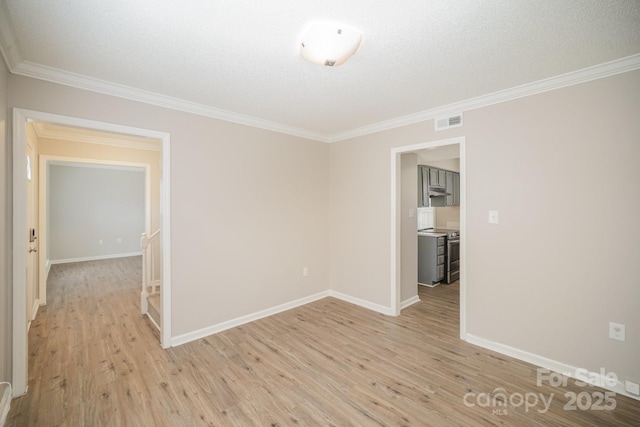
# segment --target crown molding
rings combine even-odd
[[[15,74],[81,89],[180,111],[271,131],[323,142],[329,142],[326,135],[241,114],[163,95],[127,86],[113,83],[58,69],[26,61],[22,61],[10,71]]]
[[[463,101],[381,122],[340,133],[331,135],[328,137],[330,143],[370,134],[434,119],[445,116],[488,106],[517,99],[544,92],[578,84],[635,70],[640,68],[640,53],[579,70],[492,93]]]

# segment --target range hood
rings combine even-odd
[[[429,186],[428,189],[428,194],[430,198],[433,197],[444,197],[449,196],[452,194],[446,192],[445,188],[441,187],[433,186]]]

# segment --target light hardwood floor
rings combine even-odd
[[[640,419],[640,402],[621,396],[615,396],[615,410],[564,410],[566,392],[595,394],[600,389],[578,387],[571,381],[567,387],[536,386],[536,367],[458,340],[458,284],[419,289],[422,300],[394,319],[332,298],[328,298],[178,347],[162,351],[152,328],[139,313],[140,258],[129,258],[53,266],[49,281],[49,305],[42,307],[29,333],[29,393],[13,401],[7,425],[12,426],[308,426],[491,425],[614,426],[637,425]],[[504,389],[505,397],[518,404],[517,395],[542,394],[547,401],[553,395],[549,411],[543,412],[542,402],[527,411],[523,406],[470,406],[477,396],[499,392]]]

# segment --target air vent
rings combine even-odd
[[[463,113],[458,114],[446,117],[437,118],[435,121],[435,130],[437,131],[463,126]]]

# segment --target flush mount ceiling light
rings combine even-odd
[[[300,46],[300,55],[308,61],[317,64],[331,66],[339,66],[348,60],[357,50],[361,44],[362,35],[359,31],[334,23],[314,23],[308,27],[302,38]]]

